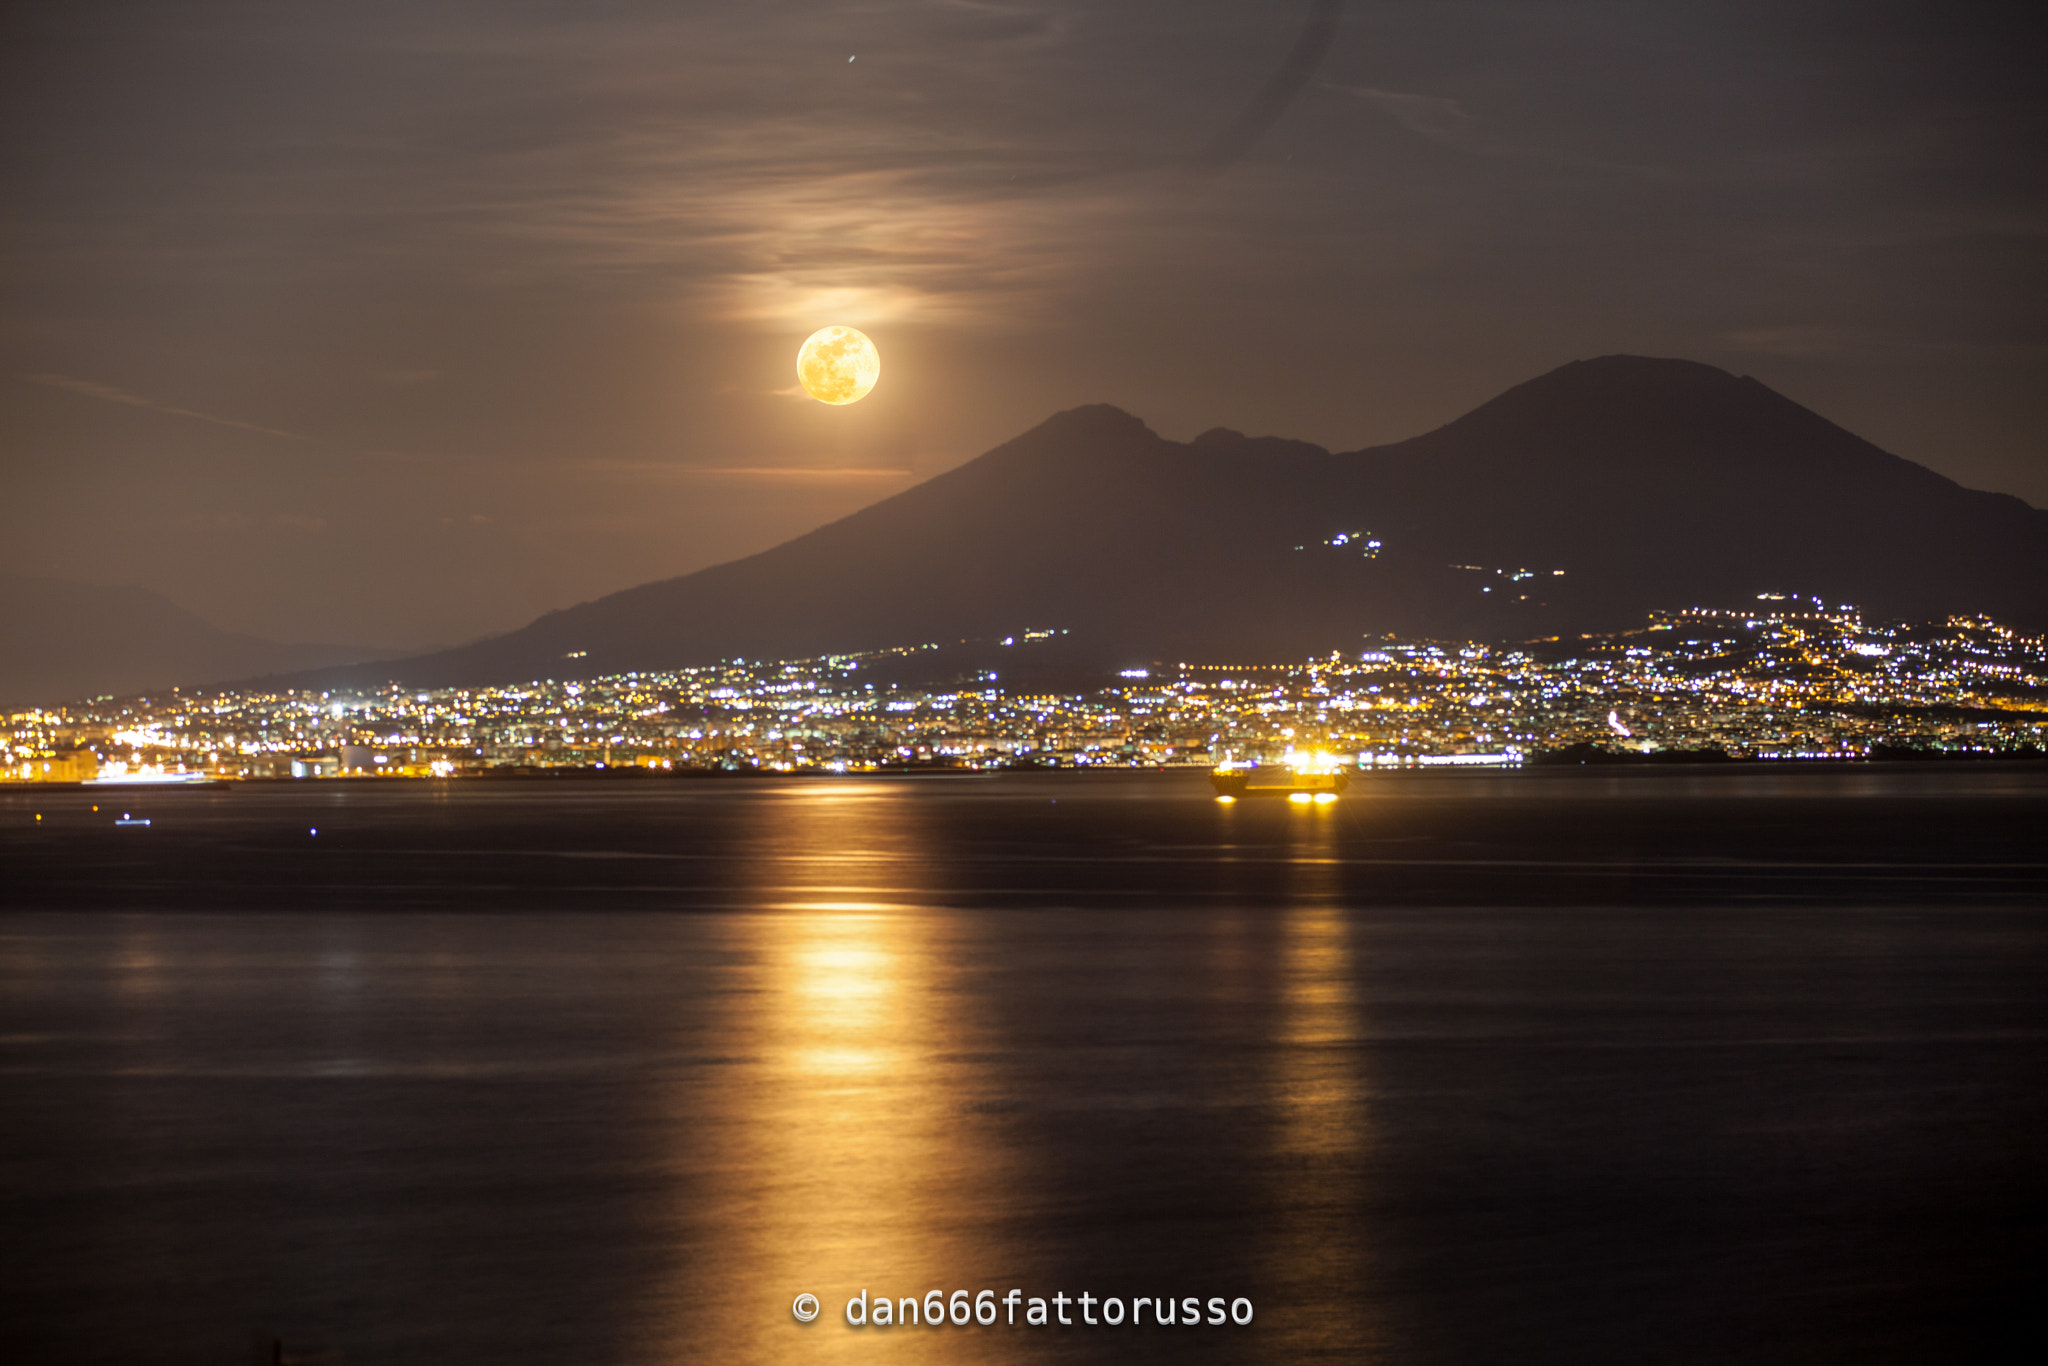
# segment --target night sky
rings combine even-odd
[[[1064,407],[1107,400],[1181,440],[1217,424],[1353,448],[1414,435],[1566,360],[1617,352],[1691,357],[1754,376],[1883,446],[1965,482],[2048,505],[2048,112],[2033,6],[1641,0],[1554,3],[894,0],[685,3],[181,3],[8,5],[0,38],[0,570],[153,587],[224,626],[279,638],[425,647],[517,626],[541,611],[759,550],[978,454]],[[794,392],[797,345],[828,322],[864,328],[882,349],[882,382],[862,403],[832,409]]]

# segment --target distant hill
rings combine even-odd
[[[546,615],[523,629],[455,650],[317,675],[323,685],[462,684],[674,667],[733,657],[778,658],[1066,627],[1068,647],[1101,665],[1177,659],[1221,662],[1295,659],[1385,633],[1442,638],[1519,639],[1632,626],[1653,608],[1745,604],[1764,591],[1800,592],[1885,617],[1925,618],[1973,610],[2032,627],[2048,625],[2048,515],[2006,495],[1974,491],[1875,447],[1753,380],[1687,361],[1618,356],[1572,363],[1513,389],[1437,431],[1394,445],[1337,455],[1307,443],[1216,430],[1181,445],[1112,406],[1079,407],[952,471],[761,554]]]
[[[191,686],[391,657],[392,653],[357,646],[280,643],[224,631],[155,592],[133,587],[106,587],[55,579],[0,575],[0,708],[62,702],[104,694],[125,695],[174,686]]]

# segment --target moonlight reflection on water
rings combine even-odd
[[[0,1288],[11,1361],[232,1360],[255,1337],[362,1361],[1164,1360],[1892,1361],[1990,1355],[2041,1274],[2048,869],[2032,852],[2048,776],[1986,769],[1367,775],[1334,807],[1215,803],[1200,775],[916,781],[285,785],[153,796],[148,830],[112,830],[79,799],[0,795],[8,915],[0,923],[0,1047],[10,1276]],[[848,1298],[1016,1290],[1027,1296],[1244,1298],[1257,1316],[1241,1326],[1054,1326],[846,1327]]]

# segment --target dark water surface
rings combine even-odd
[[[2048,771],[1989,767],[1402,775],[1368,778],[1334,808],[1213,803],[1199,775],[786,782],[313,783],[126,795],[12,791],[0,803],[0,1361],[239,1364],[275,1335],[293,1360],[366,1363],[1301,1361],[1567,1363],[2048,1361]],[[846,1299],[1016,1287],[1031,1295],[1249,1299],[1250,1326],[1071,1326],[847,1328]],[[808,1327],[789,1312],[800,1290],[825,1301]]]

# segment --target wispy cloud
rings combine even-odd
[[[577,461],[577,467],[595,472],[631,477],[689,480],[694,479],[772,483],[850,483],[911,479],[912,470],[896,468],[802,467],[780,466],[702,466],[670,463],[608,460]]]
[[[866,468],[734,467],[693,467],[687,472],[691,476],[709,478],[747,479],[767,481],[828,482],[854,482],[872,480],[895,480],[912,478],[912,471],[904,469]]]
[[[15,377],[25,382],[118,404],[298,442],[306,442],[314,439],[302,434],[152,400],[100,382],[47,373],[22,373]]]
[[[1373,104],[1408,129],[1432,140],[1461,146],[1472,145],[1477,137],[1476,119],[1456,99],[1343,84],[1337,88]]]
[[[211,511],[193,515],[187,523],[197,530],[212,532],[250,532],[273,530],[310,534],[322,532],[329,526],[325,518],[304,514],[282,513],[254,516],[239,513]]]
[[[1793,324],[1725,330],[1716,339],[1741,352],[1794,360],[1880,359],[1895,363],[1905,356],[1926,357],[1933,353],[1967,354],[1981,357],[2038,358],[2048,350],[2030,338],[1976,336],[1960,337],[1935,331],[1920,331],[1836,324]]]
[[[378,42],[478,73],[545,71],[547,81],[493,86],[486,102],[462,81],[420,96],[432,117],[366,118],[346,145],[322,143],[280,160],[264,197],[310,219],[349,223],[344,247],[380,269],[412,252],[441,269],[451,242],[461,244],[451,269],[502,281],[559,278],[565,264],[587,283],[633,278],[707,321],[781,331],[832,319],[862,326],[906,323],[997,328],[1054,317],[1104,255],[1102,246],[1155,237],[1161,194],[1187,162],[1190,126],[1093,79],[1098,65],[1143,39],[1143,22],[1101,7],[971,0],[897,0],[855,7],[800,0],[765,43],[761,15],[746,6],[656,21],[637,11],[595,10],[538,24],[470,24],[434,10]],[[367,159],[402,159],[403,171],[364,188],[353,168]],[[1166,141],[1132,109],[1167,125]],[[1315,0],[1316,15],[1333,14],[1337,0]],[[1045,81],[1058,81],[1062,98],[1047,100]]]
[[[844,130],[794,122],[693,142],[657,135],[612,149],[620,172],[608,180],[562,189],[508,223],[506,230],[582,257],[596,268],[671,271],[713,316],[736,322],[788,328],[831,317],[859,325],[912,322],[1001,323],[1038,311],[1069,280],[1086,240],[1130,209],[1131,188],[1112,167],[1034,167],[1028,148],[969,144],[965,134],[914,128],[891,135],[891,155],[879,159]]]
[[[1533,146],[1496,137],[1460,101],[1446,97],[1335,83],[1332,87],[1366,101],[1420,137],[1473,155],[1545,163],[1560,166],[1616,173],[1651,180],[1676,180],[1676,174],[1664,167],[1614,161],[1564,149]]]
[[[1787,325],[1729,330],[1720,334],[1722,340],[1742,351],[1785,358],[1811,360],[1837,357],[1867,347],[1872,339],[1869,333],[1857,329],[1828,325]]]
[[[999,329],[1060,319],[1105,276],[1156,258],[1160,243],[1231,202],[1227,187],[1188,184],[1191,159],[1215,171],[1239,160],[1309,84],[1336,37],[1342,0],[1314,0],[1267,15],[1212,1],[1175,20],[1189,31],[1162,50],[1157,15],[1138,7],[1028,0],[881,0],[856,6],[801,0],[766,18],[758,6],[653,14],[640,7],[586,7],[519,22],[480,18],[465,7],[405,7],[397,22],[334,18],[313,25],[343,52],[361,44],[448,79],[400,88],[392,105],[359,102],[247,152],[244,195],[205,197],[207,234],[150,234],[147,249],[187,270],[238,268],[232,247],[278,240],[278,223],[322,225],[320,271],[378,276],[398,266],[502,287],[566,279],[600,290],[627,278],[709,324],[786,332],[822,321]],[[1188,35],[1214,31],[1259,43],[1296,38],[1276,72],[1263,48],[1204,61]],[[428,370],[395,370],[378,378],[395,389],[431,383]],[[1142,53],[1140,69],[1157,90],[1137,90],[1125,70]],[[1271,72],[1246,107],[1237,91]]]

